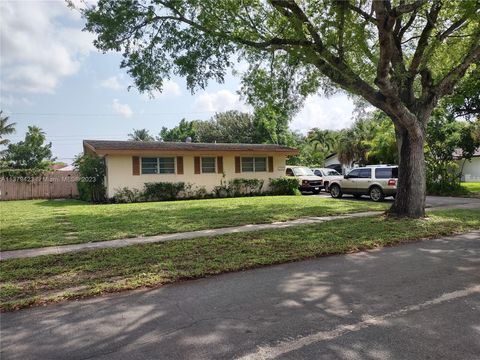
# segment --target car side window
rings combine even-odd
[[[286,170],[286,175],[289,176],[294,176],[293,170],[289,168],[287,169]]]
[[[362,169],[361,168],[359,177],[362,178],[371,178],[371,169]]]
[[[359,178],[360,176],[360,171],[359,169],[355,169],[348,173],[348,178]]]
[[[315,170],[314,173],[316,176],[322,176],[322,174],[320,170]]]

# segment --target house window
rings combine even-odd
[[[158,173],[158,171],[157,158],[142,158],[142,174],[154,174]]]
[[[141,167],[142,169],[142,174],[175,174],[175,157],[162,157],[156,158],[146,157],[142,157]]]
[[[201,159],[201,163],[202,173],[216,173],[216,158],[214,157],[202,157]]]
[[[162,158],[158,158],[159,162],[159,173],[162,174],[174,174],[175,172],[175,158],[173,157],[160,157]]]
[[[267,162],[266,157],[242,157],[242,172],[265,172],[267,167]]]

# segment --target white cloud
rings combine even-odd
[[[329,98],[323,97],[317,95],[308,97],[305,102],[303,109],[294,117],[290,126],[293,130],[297,130],[303,133],[307,133],[311,128],[316,127],[323,129],[339,130],[347,127],[353,123],[352,115],[354,108],[353,101],[343,94],[338,94]]]
[[[53,93],[60,82],[64,77],[73,75],[79,71],[83,58],[94,49],[92,44],[93,36],[88,33],[80,31],[83,25],[79,22],[78,14],[67,7],[63,0],[54,1],[28,1],[0,2],[0,10],[1,76],[3,90],[10,92]]]
[[[100,85],[102,87],[118,91],[125,87],[126,86],[122,85],[120,81],[118,76],[113,76],[111,77],[106,79],[101,82]]]
[[[241,101],[239,95],[232,92],[224,89],[213,93],[207,92],[198,95],[194,102],[194,106],[197,111],[214,112],[221,112],[229,110],[237,110],[247,112],[251,111],[251,107],[247,105]]]
[[[133,115],[133,111],[132,110],[128,104],[124,104],[120,103],[118,99],[114,99],[112,103],[112,108],[114,111],[116,113],[123,116],[128,118],[132,116]]]
[[[146,100],[159,99],[168,97],[172,97],[179,96],[182,94],[181,89],[178,83],[172,80],[168,80],[163,83],[163,87],[162,92],[158,91],[154,91],[150,93],[146,93],[142,94],[143,98]]]

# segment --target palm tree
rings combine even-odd
[[[133,129],[133,132],[129,134],[128,134],[130,142],[131,141],[154,141],[154,140],[153,136],[150,135],[148,130],[144,129]]]
[[[0,111],[0,145],[8,145],[11,141],[7,139],[3,139],[4,135],[7,135],[15,133],[15,127],[16,123],[13,123],[7,124],[9,117],[7,116],[3,116],[3,111]]]
[[[333,131],[329,130],[322,130],[317,128],[313,128],[307,136],[307,140],[310,144],[314,145],[314,151],[320,151],[328,153],[332,151],[335,147],[338,139],[337,133]]]

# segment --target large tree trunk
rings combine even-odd
[[[426,184],[424,148],[424,141],[423,130],[421,135],[412,136],[406,129],[397,129],[397,141],[399,149],[399,177],[397,187],[397,192],[394,203],[388,212],[392,216],[417,218],[425,216],[425,202]]]

